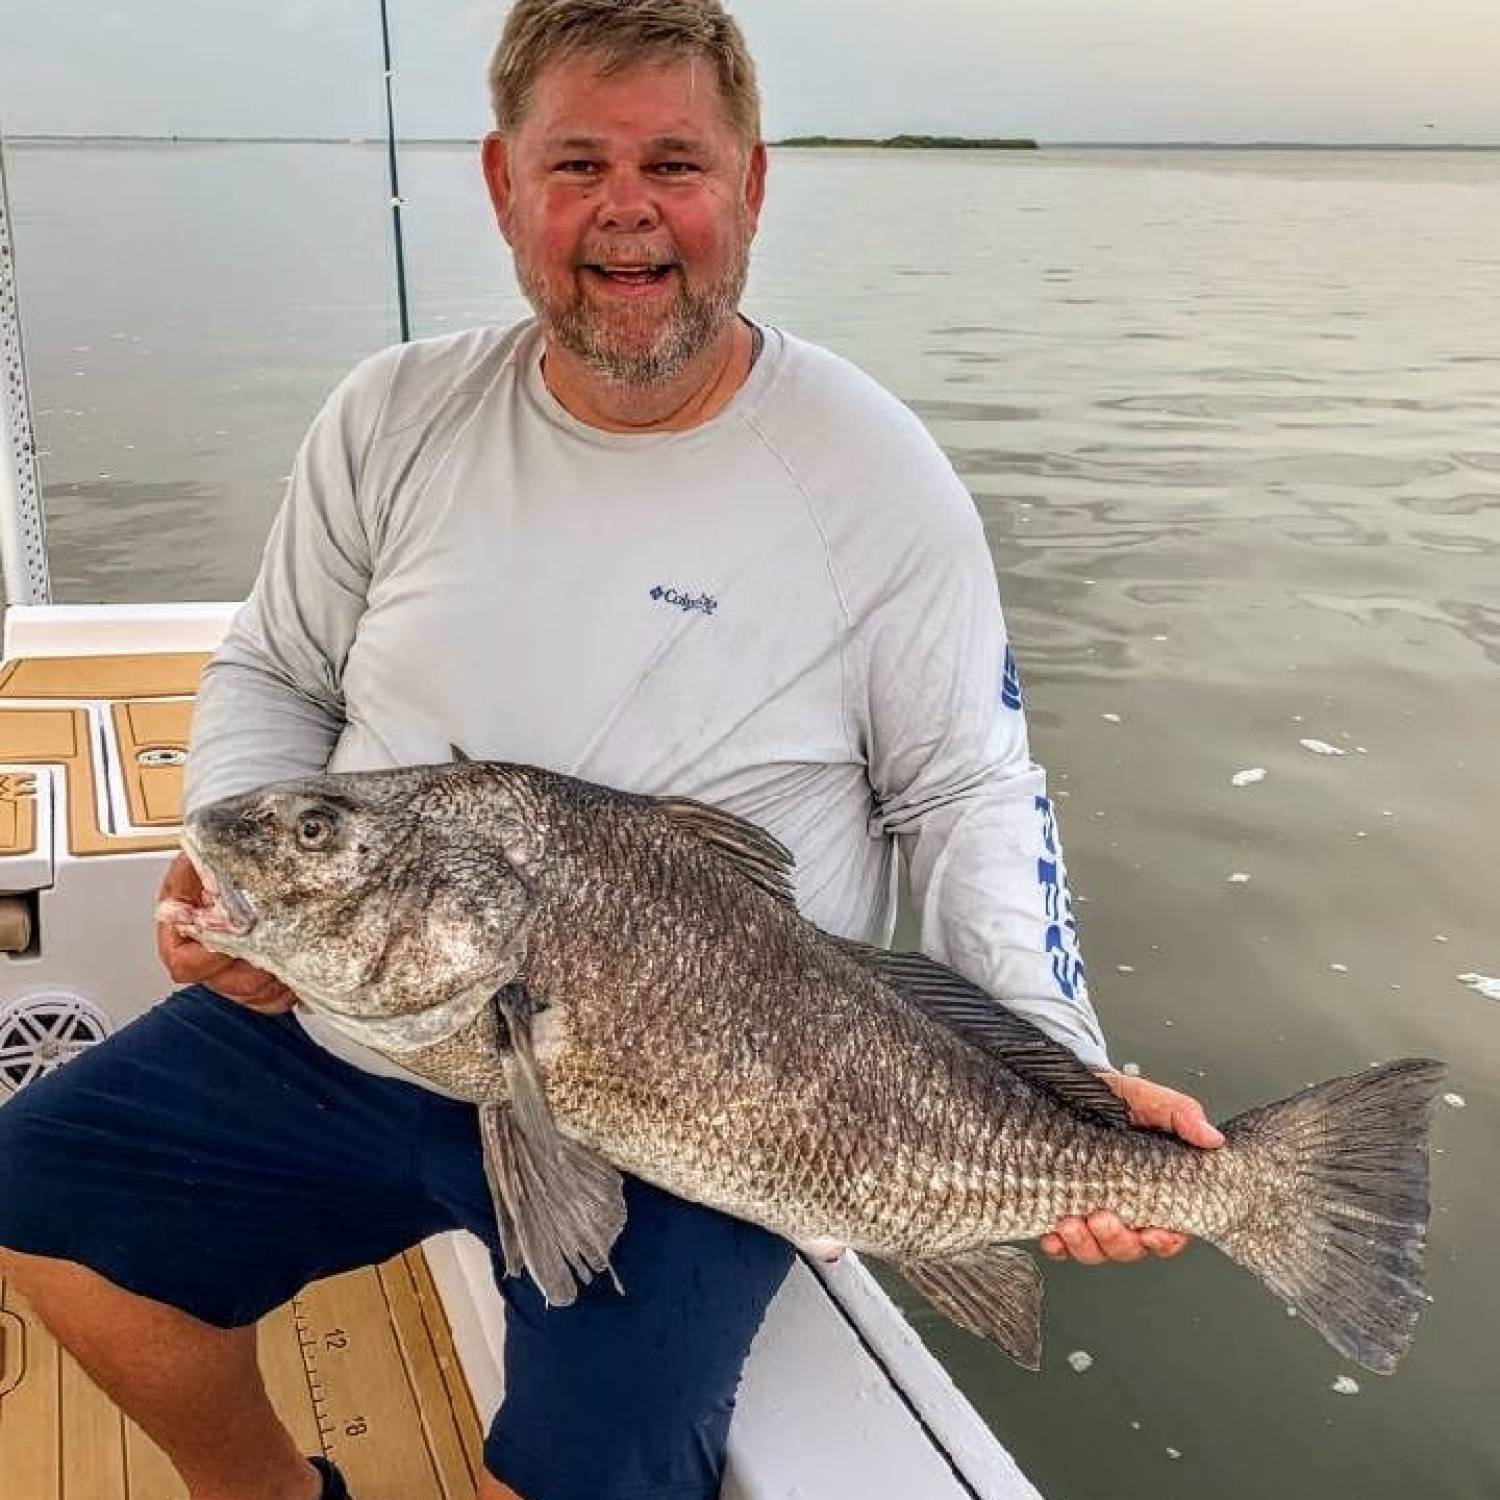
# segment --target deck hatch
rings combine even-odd
[[[112,705],[112,720],[119,751],[119,770],[127,798],[129,822],[136,828],[181,826],[182,811],[183,767],[185,763],[193,708],[191,700],[124,701]]]

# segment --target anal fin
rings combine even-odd
[[[1042,1281],[1038,1267],[1026,1251],[1007,1245],[992,1245],[950,1257],[901,1264],[900,1268],[905,1278],[939,1310],[959,1326],[993,1342],[1024,1368],[1035,1370],[1040,1368]]]

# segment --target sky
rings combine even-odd
[[[903,131],[1035,137],[1045,141],[1309,141],[1500,144],[1500,0],[742,0],[733,7],[758,58],[768,138],[799,133],[882,135]],[[0,0],[0,130],[16,134],[366,135],[384,133],[377,0]],[[505,0],[391,0],[399,130],[409,136],[476,137],[488,127],[483,71],[506,8]]]

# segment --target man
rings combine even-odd
[[[797,853],[801,909],[826,928],[868,939],[887,935],[894,845],[908,854],[926,948],[1026,1011],[1095,1066],[1108,1066],[1078,963],[1052,811],[1029,755],[988,556],[971,504],[940,453],[906,410],[845,363],[737,313],[767,175],[752,64],[719,0],[519,0],[491,68],[498,130],[483,145],[484,177],[537,320],[385,351],[339,387],[308,434],[253,595],[203,680],[189,771],[190,804],[304,772],[476,756],[536,761],[629,789],[704,797],[765,824]],[[247,1325],[314,1276],[383,1258],[435,1231],[463,1225],[495,1242],[473,1112],[321,1029],[270,976],[198,949],[166,925],[160,943],[174,981],[192,986],[0,1111],[0,1233],[5,1271],[103,1386],[168,1451],[197,1500],[309,1500],[346,1494],[336,1472],[304,1461],[266,1402]],[[786,1245],[763,1232],[633,1183],[617,1262],[627,1296],[598,1283],[573,1308],[546,1310],[525,1278],[507,1282],[507,1396],[488,1439],[482,1500],[705,1500],[717,1491],[734,1391],[751,1336],[790,1259]],[[1043,1248],[1087,1262],[1176,1253],[1182,1239],[1101,1216],[1062,1224]],[[1209,1146],[1217,1137],[1192,1099],[1109,1072],[1138,1119]],[[182,859],[165,882],[166,906],[202,896]],[[108,1160],[77,1142],[110,1137]]]

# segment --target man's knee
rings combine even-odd
[[[0,1281],[13,1284],[24,1289],[24,1284],[33,1273],[33,1268],[38,1265],[44,1267],[50,1264],[62,1265],[66,1262],[53,1262],[48,1258],[31,1256],[21,1252],[8,1249],[4,1244],[0,1244]]]
[[[176,1306],[135,1293],[82,1264],[59,1258],[0,1248],[0,1278],[24,1300],[32,1315],[48,1328],[55,1338],[100,1379],[101,1373],[149,1372],[172,1359],[200,1370],[223,1360],[254,1361],[255,1335],[254,1327],[226,1329],[208,1324]]]
[[[133,1293],[79,1262],[60,1257],[23,1251],[0,1245],[0,1277],[44,1314],[44,1321],[52,1321],[45,1311],[53,1307],[82,1309],[117,1300],[128,1300],[145,1308],[158,1307],[171,1314],[178,1311]]]

